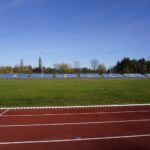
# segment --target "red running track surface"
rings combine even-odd
[[[133,107],[129,106],[127,107],[88,108],[52,109],[41,109],[7,110],[0,110],[0,150],[71,150],[125,150],[150,150],[150,106],[139,106]]]

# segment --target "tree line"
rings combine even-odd
[[[118,73],[122,73],[120,74],[127,73],[142,73],[140,74],[150,73],[150,60],[145,60],[144,58],[137,60],[135,59],[126,58],[122,59],[123,60],[117,62],[116,64],[112,69],[113,72]]]
[[[53,64],[53,67],[45,67],[43,64],[42,58],[40,56],[38,60],[38,65],[37,67],[33,67],[30,65],[24,65],[24,63],[23,59],[21,59],[19,64],[15,65],[14,67],[8,66],[0,66],[0,73],[41,73],[54,73],[52,74],[59,73],[100,73],[98,74],[107,73],[122,73],[120,74],[127,73],[140,73],[144,74],[146,73],[150,73],[150,60],[145,60],[144,58],[137,60],[128,58],[124,58],[120,61],[117,62],[115,66],[112,67],[107,69],[105,65],[106,64],[99,63],[98,59],[95,59],[91,60],[90,64],[90,68],[86,67],[81,67],[81,63],[78,61],[74,61],[73,64],[61,63],[57,63]]]

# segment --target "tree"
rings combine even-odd
[[[55,73],[59,72],[60,68],[60,64],[56,63],[54,64],[53,65],[53,69]]]
[[[93,59],[90,63],[92,68],[93,68],[93,69],[95,72],[99,64],[99,61],[97,59]]]
[[[80,69],[81,63],[78,61],[73,61],[73,72],[78,73],[80,73]]]
[[[107,71],[106,66],[103,64],[99,64],[97,68],[98,72],[101,74],[108,72]]]
[[[31,74],[32,72],[32,66],[30,65],[26,66],[24,66],[24,68],[22,72],[25,73],[27,73]]]
[[[16,64],[14,68],[13,67],[13,72],[16,73],[20,73],[21,72],[20,65],[21,64]]]
[[[78,61],[73,61],[73,66],[75,69],[79,69],[81,65],[82,64]]]
[[[147,69],[147,73],[150,73],[150,61],[149,59],[146,63]]]
[[[85,67],[83,68],[81,68],[81,72],[84,73],[89,73],[89,69]]]
[[[12,67],[10,66],[5,67],[3,69],[3,73],[7,73],[5,74],[9,73],[12,73],[13,71]]]
[[[58,63],[54,64],[53,64],[55,72],[62,73],[70,73],[71,71],[71,66],[69,64],[61,63],[60,64]]]
[[[138,72],[143,74],[146,73],[147,69],[146,62],[144,58],[143,59],[139,59],[137,62],[137,64]]]
[[[150,61],[147,61],[143,58],[138,60],[134,59],[132,60],[129,58],[124,58],[120,61],[118,61],[116,65],[113,69],[114,72],[119,73],[140,73],[144,74],[150,72],[150,68],[149,70],[150,64],[148,62]]]
[[[69,68],[71,68],[69,64],[62,63],[61,65],[60,63],[60,73],[70,73],[71,71],[71,69]]]

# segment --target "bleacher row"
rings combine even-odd
[[[101,75],[97,73],[92,73],[86,74],[80,73],[82,74],[42,74],[38,73],[28,74],[19,73],[21,74],[14,74],[10,73],[8,74],[0,74],[0,79],[31,79],[29,78],[34,79],[42,78],[46,79],[59,78],[150,78],[150,74],[144,74],[146,75],[140,74],[101,74]]]

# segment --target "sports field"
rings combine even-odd
[[[13,106],[53,106],[76,105],[90,105],[111,104],[117,104],[146,103],[150,103],[150,80],[148,79],[91,79],[63,79],[49,80],[40,79],[36,80],[0,80],[0,107]]]

